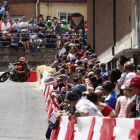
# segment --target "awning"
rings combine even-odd
[[[114,56],[112,59],[116,59],[120,57],[120,56],[124,56],[133,58],[134,56],[139,54],[140,56],[140,49],[125,49],[127,50],[122,50],[122,51],[115,55]]]

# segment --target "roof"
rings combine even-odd
[[[87,0],[40,0],[40,2],[43,2],[50,3],[48,2],[53,3],[87,3]]]

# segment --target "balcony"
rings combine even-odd
[[[54,3],[87,3],[87,0],[40,0],[40,2]]]

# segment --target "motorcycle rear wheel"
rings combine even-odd
[[[0,77],[0,82],[4,82],[9,78],[10,74],[10,72],[7,72],[3,73]]]

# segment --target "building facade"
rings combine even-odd
[[[14,18],[22,18],[20,17],[25,16],[27,20],[31,20],[29,19],[32,18],[36,19],[36,15],[37,17],[40,13],[40,4],[36,2],[38,1],[36,0],[19,0],[21,1],[15,0],[7,0],[7,1],[9,4],[10,10],[9,15],[10,13],[10,18],[12,18],[14,22]],[[1,3],[4,1],[0,0]]]
[[[83,15],[84,16],[84,20],[87,20],[87,0],[40,0],[40,14],[43,14],[45,19],[48,17],[46,16],[57,17],[59,21],[60,20],[63,18],[65,18],[69,23],[70,17],[73,13],[77,13],[77,12]]]
[[[87,6],[88,28],[90,32],[88,32],[88,39],[89,44],[93,47],[95,51],[98,55],[99,60],[108,64],[108,69],[110,69],[116,67],[118,58],[123,55],[127,56],[128,58],[136,64],[140,64],[140,56],[139,58],[140,50],[140,24],[139,26],[140,15],[139,10],[140,12],[140,0],[103,0],[87,0]]]

